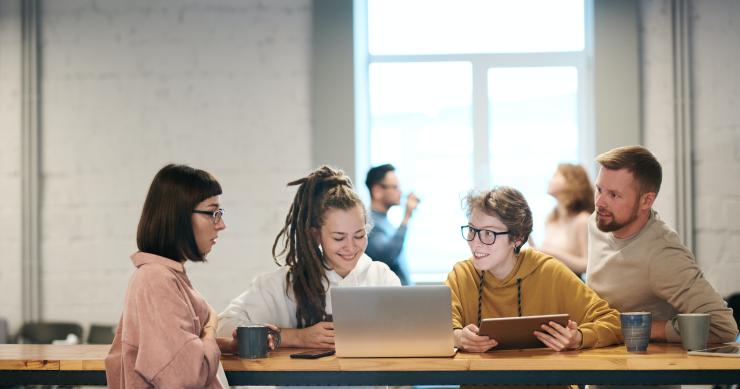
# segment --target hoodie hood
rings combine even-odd
[[[523,298],[523,292],[524,284],[534,285],[526,280],[531,277],[536,281],[537,277],[534,274],[546,263],[554,258],[529,248],[520,251],[516,262],[512,271],[506,278],[499,280],[487,272],[482,273],[478,270],[473,267],[473,259],[468,260],[469,264],[477,274],[479,281],[477,293],[480,297],[487,293],[506,295],[509,289],[514,290],[516,312],[518,316],[523,316],[524,311],[523,306],[528,303],[527,299]],[[479,326],[483,317],[479,304],[477,315],[477,322]],[[495,299],[491,294],[487,299]],[[483,275],[483,279],[480,279],[481,274]],[[489,292],[484,292],[485,288]]]
[[[363,253],[354,268],[344,277],[340,276],[335,270],[325,270],[325,274],[328,281],[328,285],[325,279],[322,279],[322,283],[327,293],[327,301],[330,301],[328,290],[334,286],[357,286],[361,284],[363,280],[367,279],[369,271],[373,261],[367,255]],[[290,300],[295,302],[295,296],[292,285],[287,287],[287,295]],[[283,278],[287,274],[290,268],[287,266],[283,266],[280,270]]]
[[[530,248],[523,248],[518,255],[517,260],[512,272],[508,276],[501,280],[489,275],[484,278],[486,278],[485,283],[495,288],[503,288],[517,285],[517,279],[524,280],[531,275],[541,266],[549,260],[554,260],[552,256],[535,255],[536,252]],[[472,259],[470,259],[471,263],[472,266]]]
[[[365,279],[365,275],[371,267],[372,261],[364,252],[353,269],[343,278],[333,270],[327,270],[326,273],[328,280],[329,278],[330,285],[345,286],[353,286],[357,284],[359,280]]]

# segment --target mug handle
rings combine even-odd
[[[670,319],[671,325],[675,332],[679,334],[680,336],[680,329],[678,325],[678,315],[675,316]]]
[[[268,327],[268,337],[272,334],[275,345],[275,346],[276,351],[279,347],[281,343],[281,337],[280,330],[276,331]]]

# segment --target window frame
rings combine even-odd
[[[364,174],[370,167],[371,145],[369,81],[369,68],[372,63],[454,62],[469,62],[472,67],[472,95],[473,171],[474,189],[479,190],[490,188],[492,184],[492,173],[490,169],[490,129],[488,77],[489,70],[493,68],[537,67],[574,67],[578,75],[577,103],[578,107],[578,162],[584,164],[592,177],[594,173],[591,161],[595,153],[594,96],[594,30],[593,26],[594,14],[594,0],[584,0],[584,50],[578,51],[524,53],[499,53],[384,55],[374,55],[369,52],[368,37],[368,0],[354,0],[354,33],[355,37],[354,54],[355,80],[355,154],[356,182],[364,182]],[[432,273],[411,273],[422,279],[436,278]],[[367,188],[357,188],[365,198],[369,199]]]

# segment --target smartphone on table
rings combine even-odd
[[[334,355],[336,350],[332,349],[317,349],[315,350],[311,350],[295,353],[290,355],[291,358],[298,359],[315,359],[327,356]]]

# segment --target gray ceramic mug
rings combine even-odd
[[[238,355],[242,358],[250,358],[248,359],[266,358],[269,350],[268,335],[272,335],[274,339],[276,348],[279,346],[281,338],[279,332],[275,331],[264,325],[247,325],[238,327],[237,328]]]
[[[705,349],[707,345],[710,325],[710,314],[706,313],[688,313],[686,314],[678,314],[677,319],[678,329],[680,334],[683,347],[685,350],[690,351]]]

